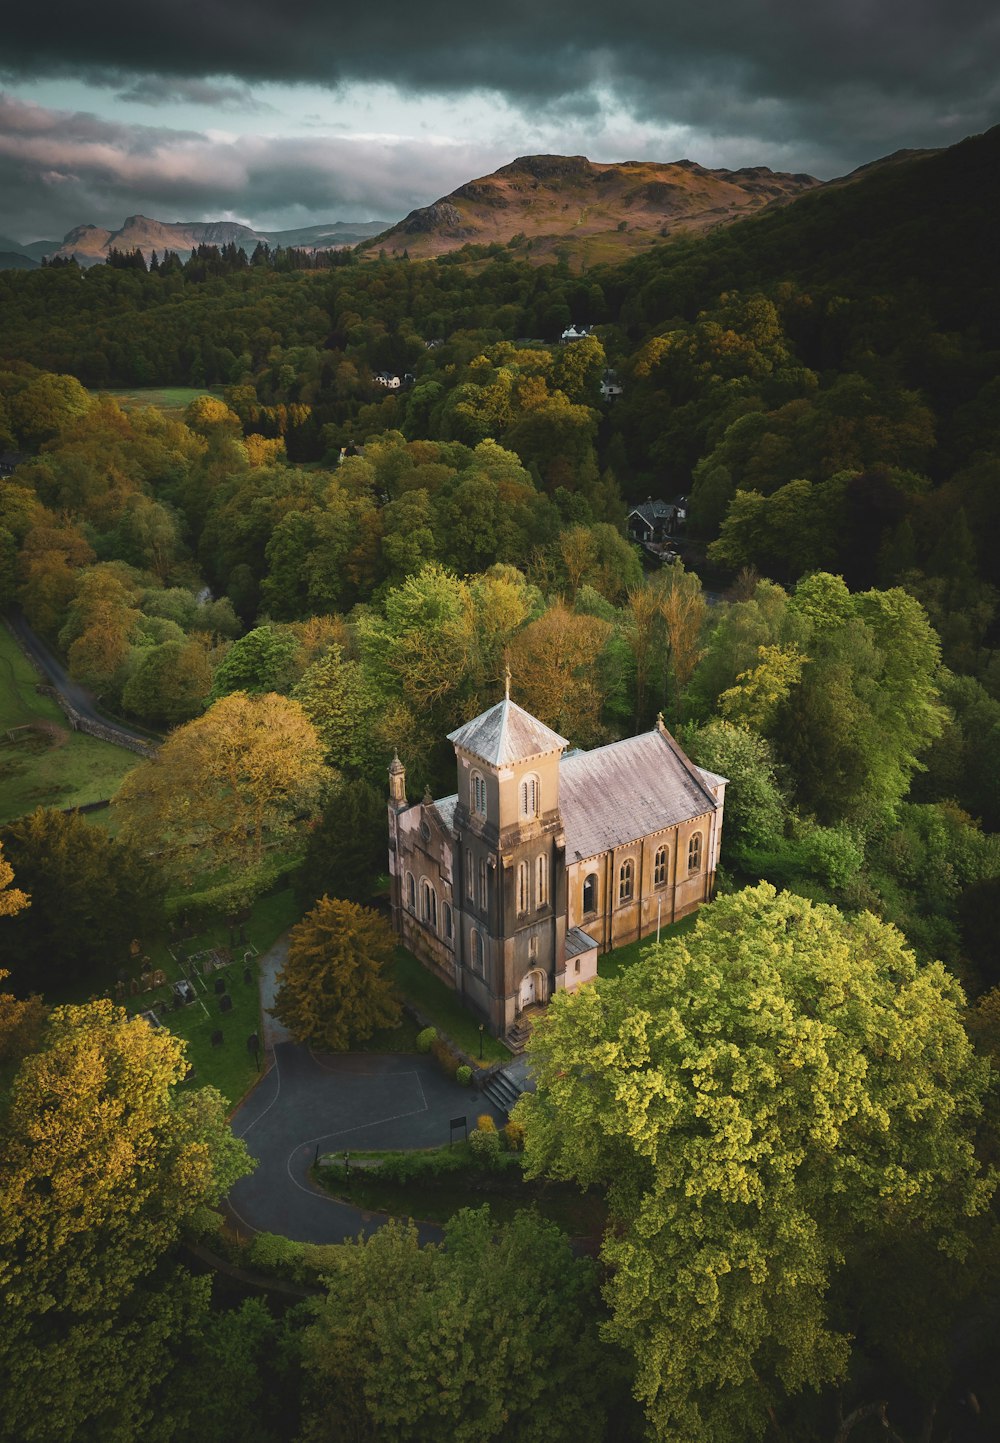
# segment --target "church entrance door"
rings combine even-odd
[[[522,980],[520,992],[520,1002],[522,1009],[531,1005],[536,1001],[536,982],[534,972],[529,972]]]

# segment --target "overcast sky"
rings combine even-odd
[[[141,213],[163,220],[233,219],[271,229],[336,220],[393,219],[524,153],[585,154],[596,161],[691,158],[713,167],[758,164],[830,178],[899,148],[947,145],[1000,121],[1000,6],[987,0],[640,0],[512,0],[481,6],[453,0],[303,0],[286,7],[267,0],[103,0],[99,7],[33,1],[8,7],[0,39],[0,233],[22,242],[60,237],[73,225],[88,222],[116,229],[128,214]]]

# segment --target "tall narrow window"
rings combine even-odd
[[[472,807],[474,813],[484,818],[487,814],[487,804],[486,781],[482,774],[474,770],[471,775]]]
[[[539,909],[548,903],[548,859],[544,854],[537,857],[536,864],[536,883],[535,904]]]
[[[702,835],[699,831],[690,837],[688,849],[688,872],[695,872],[701,869],[702,861]]]
[[[659,887],[666,885],[668,873],[668,850],[667,846],[662,846],[655,852],[654,865],[654,886]]]
[[[520,785],[520,808],[522,817],[533,817],[537,815],[539,810],[539,783],[537,775],[530,775],[523,778]]]
[[[619,876],[619,902],[625,902],[631,900],[633,893],[633,863],[631,859],[627,859],[621,864]]]
[[[474,899],[475,875],[473,854],[471,848],[466,848],[466,891],[467,895],[470,900]]]
[[[423,879],[421,883],[421,918],[425,924],[435,931],[437,930],[437,901],[436,892],[427,880]]]
[[[488,907],[488,880],[487,863],[485,858],[481,858],[479,862],[479,907],[484,910]]]
[[[443,908],[444,935],[447,940],[451,941],[453,937],[453,913],[451,904],[445,901]]]
[[[519,914],[527,913],[529,905],[529,870],[527,862],[521,862],[518,867],[517,880],[517,910]]]
[[[406,878],[406,900],[408,908],[411,912],[415,912],[416,908],[415,885],[413,874],[407,871]]]
[[[482,934],[477,929],[473,929],[471,935],[473,964],[476,971],[482,975],[485,971],[484,954],[484,946]]]
[[[584,914],[596,913],[598,900],[598,878],[596,873],[591,873],[586,878],[584,883],[582,904]]]

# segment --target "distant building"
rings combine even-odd
[[[7,451],[0,453],[0,476],[9,476],[21,465],[29,460],[29,456],[25,453]]]
[[[627,532],[630,539],[640,543],[661,542],[678,534],[684,527],[687,518],[686,497],[681,497],[671,502],[650,498],[645,502],[633,505],[627,514]]]
[[[590,335],[592,328],[589,326],[578,327],[572,323],[568,328],[563,331],[561,337],[561,342],[570,342]]]
[[[555,990],[575,988],[596,977],[598,954],[646,935],[690,913],[712,896],[721,840],[726,780],[693,765],[659,719],[653,731],[590,751],[565,753],[567,741],[512,701],[510,696],[448,735],[456,752],[458,792],[438,800],[407,801],[404,764],[396,757],[389,770],[389,860],[394,928],[402,941],[500,1037],[517,1028],[525,1011],[547,1002]]]
[[[373,376],[373,381],[387,389],[399,389],[402,384],[402,379],[398,374],[385,371],[380,371]]]
[[[623,389],[618,379],[617,372],[610,368],[604,370],[600,385],[600,393],[603,400],[610,401],[623,394]]]

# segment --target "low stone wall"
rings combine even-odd
[[[52,698],[63,712],[73,729],[118,746],[146,758],[152,758],[156,753],[156,747],[128,735],[111,725],[94,721],[81,715],[57,689],[46,683],[40,683],[35,687],[38,693]]]

